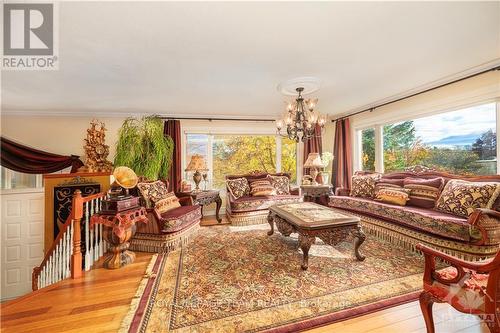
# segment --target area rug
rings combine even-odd
[[[298,248],[296,237],[284,237],[278,233],[268,237],[266,232],[270,227],[263,225],[255,228],[247,227],[238,228],[226,226],[203,228],[190,245],[174,252],[154,256],[129,311],[122,324],[121,332],[256,332],[260,331],[287,332],[298,331],[353,317],[416,299],[421,288],[424,263],[422,256],[369,236],[360,249],[367,258],[361,262],[354,259],[352,242],[342,242],[334,248],[319,242],[310,249],[309,270],[303,271],[300,267],[302,254]]]

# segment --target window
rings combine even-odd
[[[375,171],[375,128],[368,128],[370,129],[365,129],[361,131],[361,155],[362,171]]]
[[[296,142],[287,138],[283,138],[281,142],[281,171],[287,173],[291,174],[291,183],[296,184],[297,182],[297,146]]]
[[[272,135],[244,135],[222,134],[211,135],[205,134],[189,134],[186,134],[186,158],[185,163],[189,163],[190,158],[194,154],[199,154],[205,157],[209,169],[208,176],[208,181],[212,185],[201,183],[200,187],[204,189],[205,185],[218,189],[225,189],[225,176],[232,174],[243,174],[258,170],[272,173],[280,171],[291,173],[292,184],[297,182],[297,146],[295,142],[290,140]],[[185,175],[186,179],[191,179],[191,175]]]
[[[484,175],[497,173],[496,162],[496,103],[491,103],[422,118],[387,125],[383,126],[384,144],[384,150],[383,155],[385,172],[399,171],[414,165],[422,165],[434,168],[438,170],[459,174],[473,174]]]
[[[1,172],[1,189],[14,189],[37,188],[42,188],[42,182],[41,175],[20,173],[0,166]]]

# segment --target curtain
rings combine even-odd
[[[71,166],[71,173],[77,172],[78,169],[84,165],[77,155],[65,156],[59,155],[38,150],[25,146],[8,139],[1,137],[1,164],[2,166],[15,171],[31,174],[40,174],[56,172]]]
[[[350,122],[348,118],[337,120],[336,125],[334,147],[334,158],[332,174],[332,183],[335,188],[350,188],[350,184],[352,173],[352,150],[351,141]]]
[[[182,173],[181,156],[182,152],[181,145],[181,128],[179,120],[167,120],[164,124],[164,134],[169,136],[172,138],[174,145],[172,162],[170,171],[168,181],[170,185],[170,191],[179,192],[182,179]]]
[[[316,123],[315,131],[315,135],[309,139],[304,142],[304,147],[303,162],[305,163],[308,157],[309,153],[318,153],[322,154],[322,140],[321,127],[317,124]],[[308,175],[309,173],[309,169],[303,169],[303,173],[304,175]]]

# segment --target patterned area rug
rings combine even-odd
[[[188,247],[163,255],[154,256],[122,327],[122,332],[246,332],[269,331],[284,332],[300,330],[359,315],[416,299],[422,286],[423,258],[419,255],[369,236],[360,249],[367,256],[364,262],[357,261],[353,255],[353,246],[351,242],[344,242],[333,248],[318,241],[310,250],[309,269],[303,272],[300,267],[301,256],[296,237],[284,237],[278,233],[267,237],[268,225],[238,228],[225,226],[204,228]]]

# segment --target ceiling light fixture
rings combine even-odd
[[[304,87],[298,87],[295,89],[298,94],[297,98],[291,102],[286,102],[286,111],[282,118],[276,120],[276,126],[278,134],[284,137],[286,137],[297,142],[301,141],[303,142],[319,134],[317,131],[322,131],[326,122],[326,117],[322,115],[314,110],[318,101],[318,98],[310,99],[303,99],[302,92],[304,91]],[[286,127],[286,134],[282,134],[281,131]]]

